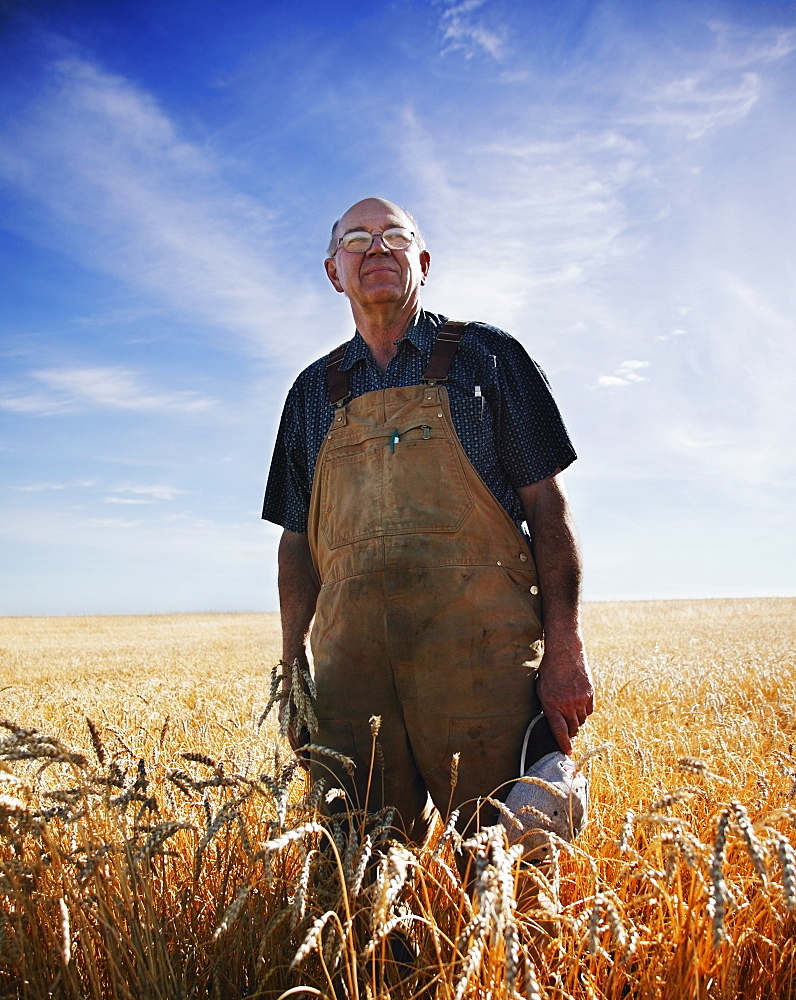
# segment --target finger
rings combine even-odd
[[[572,749],[568,724],[562,713],[555,712],[547,715],[550,728],[562,752],[569,755]]]

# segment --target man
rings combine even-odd
[[[415,220],[397,205],[371,197],[352,206],[334,226],[325,267],[333,287],[348,298],[357,329],[353,340],[301,373],[287,398],[269,477],[263,516],[285,528],[279,545],[279,579],[284,661],[306,663],[309,638],[317,688],[318,743],[355,759],[353,780],[328,757],[312,755],[315,775],[331,768],[359,807],[395,806],[407,838],[420,843],[428,832],[434,805],[444,814],[460,806],[462,826],[474,820],[476,799],[495,790],[503,798],[516,776],[525,730],[542,705],[547,723],[535,726],[530,762],[560,747],[565,754],[593,707],[593,690],[579,629],[579,555],[560,472],[576,458],[543,375],[514,338],[482,323],[453,324],[420,308],[420,290],[429,272],[430,258]],[[372,766],[371,716],[381,716],[379,764]],[[495,812],[488,808],[474,822],[494,821]]]

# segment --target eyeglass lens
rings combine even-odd
[[[340,240],[340,244],[345,250],[355,253],[363,253],[370,249],[375,237],[379,235],[383,244],[388,248],[392,250],[407,249],[415,236],[412,232],[402,227],[395,227],[386,230],[380,234],[372,234],[366,231],[353,231],[345,234]]]

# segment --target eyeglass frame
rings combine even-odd
[[[365,254],[372,248],[374,240],[379,237],[383,245],[391,252],[408,250],[412,243],[417,241],[417,237],[416,233],[403,226],[393,226],[380,233],[370,233],[366,230],[353,230],[338,237],[337,244],[332,255],[328,259],[333,259],[341,248],[347,252],[355,254]],[[370,244],[364,250],[351,250],[343,245],[343,241],[346,236],[351,235],[351,233],[368,233],[371,238]],[[406,247],[396,248],[391,248],[383,239],[385,233],[397,230],[402,230],[409,233],[411,238]]]

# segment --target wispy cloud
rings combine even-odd
[[[625,104],[630,113],[625,117],[625,122],[648,126],[668,126],[680,130],[689,139],[697,139],[712,130],[733,124],[746,117],[765,93],[764,75],[771,65],[787,58],[796,48],[796,29],[746,29],[727,23],[713,22],[708,24],[713,37],[712,49],[691,60],[683,53],[664,76],[663,66],[659,70],[659,80],[647,80],[647,85],[631,90]]]
[[[716,43],[716,58],[719,65],[728,68],[739,67],[743,68],[753,64],[770,64],[778,62],[796,51],[796,29],[772,26],[751,30],[727,21],[709,21],[708,26],[714,35]]]
[[[774,62],[787,58],[796,44],[796,32],[721,30],[714,26],[712,47],[648,64],[642,52],[634,65],[603,69],[599,101],[586,95],[579,103],[568,100],[560,112],[552,95],[548,103],[512,84],[506,91],[506,105],[492,123],[483,121],[475,107],[473,127],[454,136],[441,121],[408,106],[403,115],[400,150],[406,170],[418,177],[421,217],[432,239],[437,231],[445,241],[433,266],[430,293],[441,303],[454,301],[463,313],[495,316],[515,330],[525,316],[576,290],[590,312],[603,310],[595,300],[585,302],[606,268],[639,251],[651,230],[677,207],[679,187],[687,199],[701,167],[683,156],[683,141],[739,125],[771,88],[764,75]],[[524,66],[516,52],[506,66],[521,78]],[[583,85],[573,68],[569,85]],[[479,8],[462,5],[461,17]],[[446,14],[460,11],[454,3]]]
[[[688,138],[697,138],[711,129],[737,121],[746,116],[759,99],[762,85],[760,75],[754,72],[744,72],[739,78],[726,81],[712,79],[709,73],[697,73],[669,81],[654,90],[645,97],[650,109],[640,118],[635,119],[638,123],[675,126],[680,127]]]
[[[186,140],[153,97],[125,78],[107,72],[85,59],[69,58],[53,64],[48,89],[17,116],[0,151],[0,176],[46,207],[62,228],[48,237],[92,267],[114,275],[133,288],[186,317],[244,335],[259,345],[265,345],[264,317],[276,323],[291,311],[296,320],[313,304],[312,290],[292,287],[290,300],[284,292],[283,280],[268,256],[272,217],[263,205],[227,184],[211,154]]]
[[[149,505],[155,502],[151,499],[109,496],[103,498],[102,502],[107,503],[123,505]]]
[[[466,154],[450,159],[443,140],[436,139],[425,122],[412,112],[405,113],[406,162],[422,170],[423,218],[430,218],[429,235],[440,234],[441,252],[432,267],[431,296],[442,304],[453,301],[461,314],[487,319],[514,331],[528,325],[528,317],[554,301],[571,301],[577,289],[580,294],[605,266],[638,244],[638,232],[629,230],[632,219],[624,191],[642,182],[648,167],[648,152],[641,143],[614,130],[579,129],[569,135],[551,139],[532,138],[525,126],[518,128],[519,137],[504,136],[467,147]]]
[[[505,32],[502,28],[497,31],[488,28],[472,16],[476,11],[483,6],[486,0],[448,0],[440,20],[442,33],[441,48],[442,54],[449,52],[461,52],[467,60],[479,53],[485,53],[498,62],[504,56]]]
[[[602,64],[599,95],[538,97],[539,67],[534,65],[535,83],[523,91],[519,45],[503,63],[519,81],[506,86],[507,104],[488,122],[473,109],[473,125],[457,118],[455,129],[414,107],[405,110],[400,148],[405,169],[418,177],[417,211],[429,239],[433,262],[426,302],[458,318],[483,318],[518,335],[566,391],[563,401],[585,458],[608,454],[614,469],[620,450],[634,475],[654,477],[674,474],[729,491],[748,483],[785,484],[792,464],[787,441],[795,416],[793,396],[781,384],[796,349],[795,301],[788,267],[792,230],[788,197],[793,158],[780,124],[792,100],[784,64],[796,52],[794,32],[714,28],[699,46],[665,48],[665,59],[649,47],[613,67]],[[582,82],[574,66],[566,82],[573,90]]]
[[[19,492],[37,493],[55,491],[60,491],[72,489],[80,489],[92,487],[95,483],[90,480],[82,480],[77,482],[61,483],[51,482],[30,484],[22,486],[12,486],[11,488]]]
[[[70,491],[78,490],[89,493],[92,499],[97,499],[101,502],[122,505],[152,505],[173,500],[179,497],[189,495],[190,491],[165,484],[144,484],[126,483],[113,486],[100,485],[96,480],[79,480],[70,482],[56,482],[36,483],[9,487],[17,492],[37,494],[42,493]]]
[[[116,494],[131,494],[135,497],[139,497],[143,499],[128,499],[106,498],[106,502],[143,503],[151,503],[157,501],[171,501],[175,496],[186,495],[188,491],[165,485],[121,485],[112,488],[109,492]]]
[[[137,373],[119,368],[106,367],[42,370],[31,373],[31,379],[45,390],[21,395],[10,390],[0,391],[0,409],[22,414],[49,415],[88,409],[134,410],[141,411],[168,411],[190,413],[205,410],[214,405],[216,401],[187,391],[153,393],[143,385]]]

